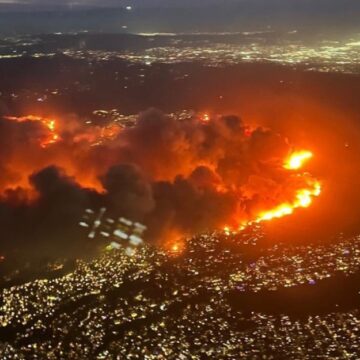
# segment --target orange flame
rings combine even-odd
[[[313,157],[313,153],[305,150],[306,151],[301,151],[295,152],[287,159],[286,160],[284,164],[284,168],[288,170],[297,170],[303,167],[303,166],[305,162]]]
[[[25,116],[19,117],[11,116],[4,117],[8,120],[19,122],[24,122],[28,121],[41,122],[49,131],[49,137],[43,141],[42,141],[40,145],[44,148],[48,146],[57,142],[60,138],[59,134],[56,131],[56,122],[54,119],[44,118],[39,116],[33,115],[29,115]]]
[[[271,210],[260,213],[255,222],[269,221],[276,218],[280,218],[285,216],[293,214],[294,210],[300,208],[307,208],[311,205],[313,201],[313,197],[318,197],[321,193],[321,185],[317,180],[307,188],[297,190],[295,198],[293,202],[285,203],[281,204],[273,209]]]
[[[253,220],[242,222],[238,229],[239,231],[243,230],[248,226],[253,224],[280,218],[293,214],[296,209],[310,207],[314,198],[320,196],[322,189],[321,184],[318,180],[310,179],[308,181],[308,187],[299,189],[295,192],[295,196],[293,201],[283,203],[270,210],[260,212],[257,217]],[[294,152],[289,158],[285,160],[283,167],[288,170],[297,170],[302,168],[306,161],[313,157],[313,153],[309,151],[304,150],[302,151]],[[229,235],[231,230],[227,225],[224,229],[224,234]],[[305,177],[307,174],[303,174]]]

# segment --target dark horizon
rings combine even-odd
[[[88,31],[95,32],[128,32],[132,33],[145,32],[172,32],[176,33],[203,32],[229,32],[263,30],[269,29],[276,30],[298,30],[305,29],[310,31],[341,34],[345,32],[353,33],[360,31],[360,26],[358,20],[360,16],[360,2],[353,0],[345,0],[340,3],[335,1],[321,0],[315,2],[307,0],[298,1],[288,0],[252,0],[223,2],[217,1],[206,2],[202,1],[182,3],[175,1],[165,6],[165,1],[155,2],[125,2],[121,5],[117,6],[111,1],[101,4],[97,2],[85,2],[75,5],[70,2],[63,4],[48,4],[44,2],[23,3],[19,4],[11,3],[0,3],[0,34],[15,34]]]

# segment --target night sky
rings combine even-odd
[[[0,0],[0,34],[23,33],[37,33],[79,31],[84,30],[106,32],[123,32],[125,27],[126,32],[136,33],[147,32],[170,32],[174,33],[258,31],[269,29],[282,31],[301,30],[312,33],[319,33],[333,36],[334,31],[338,35],[358,33],[360,26],[360,1],[355,0],[178,0],[23,0]],[[10,17],[9,12],[15,14]]]
[[[359,8],[357,0],[282,0],[74,0],[0,0],[0,5],[15,6],[19,5],[37,8],[45,7],[49,8],[85,6],[110,7],[120,7],[130,5],[137,7],[208,7],[209,5],[224,6],[224,7],[237,5],[246,6],[251,6],[266,9],[275,6],[281,8],[291,8],[304,7],[308,9],[322,9],[325,11],[343,10],[350,6],[353,10]]]

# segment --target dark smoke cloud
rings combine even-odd
[[[107,193],[107,208],[113,213],[122,215],[132,219],[143,220],[144,215],[152,211],[155,206],[155,202],[153,196],[152,186],[147,180],[139,168],[134,165],[128,164],[124,164],[111,167],[106,175],[102,177],[102,183]]]
[[[208,229],[220,228],[224,226],[228,220],[233,214],[236,208],[237,202],[235,197],[230,193],[218,193],[213,186],[206,186],[210,183],[204,184],[194,183],[193,178],[189,180],[179,176],[172,182],[158,182],[154,184],[154,194],[157,206],[154,211],[148,219],[148,222],[152,225],[150,229],[154,237],[161,237],[162,232],[175,229],[181,234],[190,234]]]
[[[0,224],[3,240],[1,246],[2,250],[12,250],[20,252],[24,250],[33,255],[69,255],[72,251],[79,250],[81,245],[79,234],[75,221],[81,217],[85,207],[95,205],[98,195],[92,191],[82,188],[71,178],[66,175],[62,170],[55,167],[48,167],[31,176],[30,181],[37,193],[37,199],[30,203],[26,201],[26,194],[21,188],[6,191],[0,203]]]
[[[107,206],[110,215],[123,216],[145,223],[149,227],[148,238],[157,241],[163,241],[170,233],[187,234],[220,227],[250,217],[255,209],[270,205],[293,195],[294,179],[283,171],[281,162],[290,149],[286,140],[270,130],[261,128],[249,130],[238,116],[217,117],[206,123],[195,118],[179,122],[155,109],[140,114],[137,126],[124,130],[114,139],[96,147],[90,145],[89,139],[98,133],[82,132],[75,120],[60,124],[62,140],[44,149],[38,143],[49,134],[41,123],[0,120],[0,167],[4,172],[0,180],[0,187],[3,191],[0,203],[0,225],[4,235],[3,249],[26,247],[36,249],[37,252],[56,253],[83,251],[84,246],[77,224],[85,208]],[[30,174],[29,179],[30,194],[22,185],[9,190],[8,186],[25,172]],[[87,179],[97,180],[102,189],[90,190],[87,186]],[[22,165],[17,168],[13,163]]]

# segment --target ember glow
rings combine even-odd
[[[210,113],[203,113],[202,115],[201,113],[200,120],[205,123],[206,123],[210,121],[211,119],[210,115],[208,114]]]
[[[169,254],[173,256],[177,256],[182,255],[186,247],[186,241],[184,238],[184,234],[180,234],[182,233],[176,231],[170,230],[166,235],[166,241],[163,245],[162,248]]]

